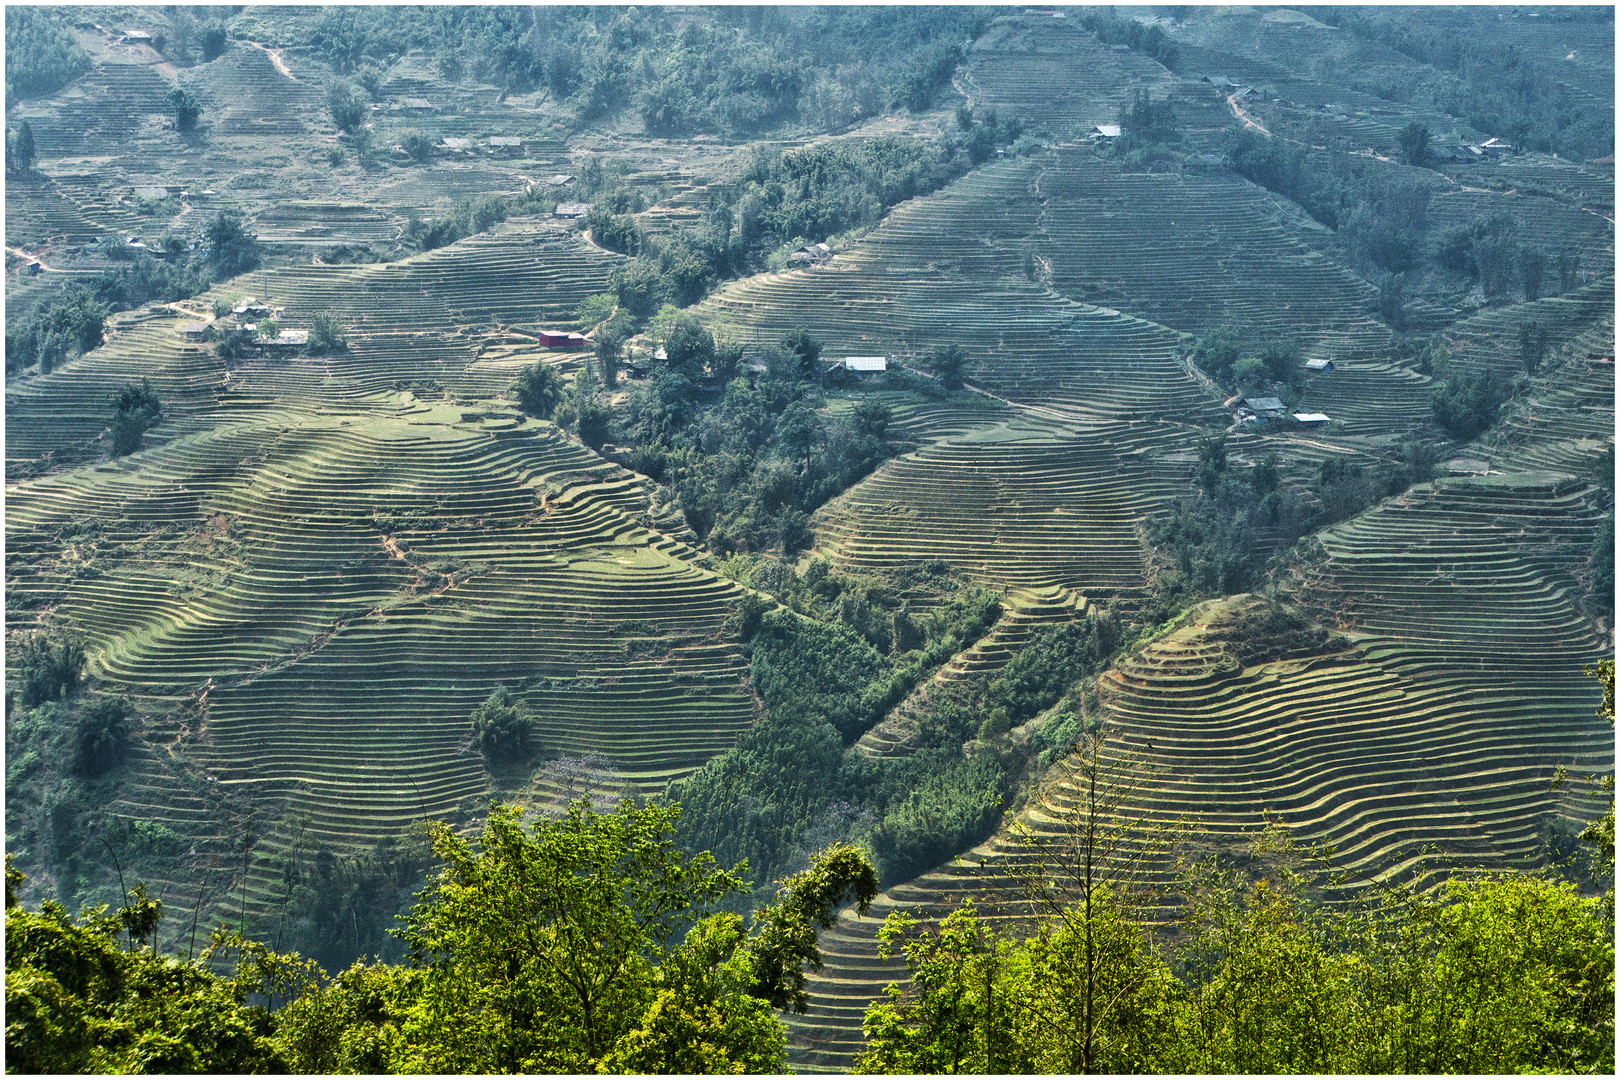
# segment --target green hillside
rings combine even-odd
[[[967,899],[997,933],[1034,926],[1019,880],[1046,873],[1079,820],[1086,737],[1100,736],[1108,765],[1146,778],[1113,817],[1196,830],[1137,869],[1144,919],[1186,976],[1178,854],[1267,875],[1252,846],[1268,825],[1334,851],[1341,877],[1309,892],[1328,914],[1395,892],[1431,898],[1477,874],[1561,875],[1588,899],[1612,887],[1576,835],[1608,805],[1586,778],[1613,770],[1613,739],[1587,668],[1614,654],[1614,330],[1613,11],[1595,8],[346,8],[310,6],[201,9],[128,6],[7,10],[6,427],[7,853],[23,902],[124,906],[137,879],[166,904],[154,954],[225,927],[338,972],[363,955],[402,961],[395,925],[444,856],[516,805],[527,820],[562,822],[578,800],[750,869],[718,891],[707,955],[726,981],[785,946],[760,944],[771,917],[823,950],[800,1015],[773,975],[749,992],[763,1057],[799,1070],[849,1071],[865,1048],[862,1017],[908,969],[875,936],[890,913],[934,929]],[[841,890],[789,915],[766,915],[778,885],[830,848],[877,898],[868,911]],[[635,1008],[697,987],[645,939]],[[698,1069],[646,1044],[566,1062]],[[519,1067],[517,1057],[343,1058],[344,1062]]]

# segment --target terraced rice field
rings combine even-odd
[[[1488,368],[1506,377],[1525,373],[1525,363],[1520,343],[1520,329],[1532,323],[1539,323],[1546,331],[1548,356],[1587,332],[1608,322],[1611,338],[1614,307],[1614,279],[1612,275],[1570,294],[1487,310],[1455,324],[1446,331],[1446,340],[1454,367],[1466,371],[1478,371]]]
[[[1365,631],[1246,662],[1243,649],[1266,645],[1249,634],[1234,637],[1221,623],[1253,600],[1223,601],[1104,675],[1098,682],[1115,761],[1148,779],[1121,812],[1159,822],[1192,821],[1195,849],[1236,849],[1274,817],[1306,843],[1332,843],[1353,875],[1341,896],[1349,897],[1375,879],[1423,887],[1458,865],[1530,867],[1539,863],[1551,821],[1568,828],[1597,812],[1589,794],[1549,792],[1548,779],[1559,764],[1577,773],[1611,766],[1613,743],[1608,727],[1589,714],[1594,695],[1579,663],[1598,658],[1595,636],[1543,589],[1533,595],[1555,609],[1543,616],[1532,602],[1477,608],[1483,595],[1465,583],[1418,582],[1387,570],[1378,582],[1393,594],[1377,615],[1345,625],[1390,631],[1398,618],[1401,644]],[[845,1070],[861,1047],[860,1016],[887,983],[905,978],[904,965],[877,957],[875,931],[891,910],[937,919],[971,896],[991,919],[1015,921],[1023,916],[1007,873],[1047,863],[1046,845],[1060,844],[1078,801],[1059,769],[1020,816],[1027,834],[1006,829],[958,860],[887,891],[864,919],[847,910],[823,943],[827,967],[810,981],[810,1014],[788,1020],[796,1060],[803,1069]],[[1491,531],[1498,561],[1542,562],[1542,551],[1559,546],[1560,525],[1522,537],[1518,527],[1561,513],[1556,501],[1580,494],[1519,485],[1495,511],[1518,510]],[[1399,560],[1410,537],[1374,512],[1346,529],[1380,537],[1359,552],[1330,540],[1329,571],[1349,574],[1354,556]],[[1454,637],[1442,623],[1467,621],[1470,610],[1498,631]],[[1151,863],[1142,885],[1168,885],[1168,859]],[[1508,663],[1508,654],[1545,636],[1524,663]],[[1359,597],[1381,586],[1362,579],[1343,593]],[[1446,605],[1443,619],[1421,617],[1436,604]],[[1484,533],[1488,510],[1475,523]]]
[[[1113,51],[1073,19],[1031,15],[1008,15],[997,18],[988,31],[971,45],[960,82],[975,109],[995,109],[1004,115],[1017,115],[1057,137],[1081,136],[1094,124],[1115,122],[1121,109],[1140,88],[1161,98],[1175,79],[1162,65],[1141,53]]]
[[[1282,218],[1281,208],[1259,188],[1240,179],[1129,173],[1084,151],[1066,150],[1038,178],[1043,207],[1039,251],[1050,260],[1053,288],[1078,300],[1108,305],[1195,334],[1227,321],[1257,332],[1295,340],[1309,355],[1338,359],[1388,355],[1389,331],[1370,318],[1371,288],[1336,261],[1301,242]]]
[[[943,559],[976,580],[1006,588],[1072,590],[1092,599],[1139,597],[1146,584],[1146,567],[1136,524],[1154,506],[1143,483],[1150,467],[1129,458],[1126,425],[1103,425],[1060,432],[1050,427],[1017,422],[978,429],[961,437],[942,440],[890,462],[815,515],[819,551],[843,566],[877,571],[922,559]]]
[[[504,393],[520,363],[478,364],[481,340],[499,324],[566,320],[583,297],[602,290],[619,258],[583,243],[577,236],[545,225],[513,224],[406,262],[368,266],[296,266],[255,273],[204,294],[193,306],[205,310],[216,296],[247,292],[285,309],[284,326],[308,326],[316,312],[337,314],[350,334],[349,351],[316,359],[249,359],[226,365],[205,345],[184,342],[179,326],[199,317],[176,308],[117,317],[112,342],[48,374],[8,387],[8,462],[16,467],[49,452],[65,460],[82,452],[106,427],[104,401],[126,382],[149,377],[165,404],[166,422],[147,437],[150,442],[228,414],[244,417],[264,408],[351,409],[372,407],[377,396],[403,384],[434,380],[459,392]]]
[[[208,742],[198,758],[220,784],[279,801],[320,840],[343,846],[379,839],[424,813],[442,814],[485,790],[481,759],[468,746],[467,714],[498,684],[519,686],[543,717],[542,742],[554,752],[605,754],[629,783],[651,792],[721,750],[753,716],[753,703],[741,684],[746,665],[720,634],[737,587],[693,566],[691,550],[646,530],[647,497],[639,480],[563,439],[548,426],[421,405],[404,397],[392,416],[308,417],[218,427],[113,465],[83,468],[13,489],[9,498],[11,626],[27,626],[40,608],[69,610],[88,637],[98,676],[145,699],[193,700]],[[94,539],[63,538],[64,525],[93,525]],[[95,571],[80,572],[85,545],[95,549]]]

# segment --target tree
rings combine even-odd
[[[1520,324],[1519,331],[1520,356],[1526,375],[1533,376],[1537,374],[1546,354],[1548,343],[1548,331],[1546,325],[1539,320],[1532,319]]]
[[[310,352],[315,355],[346,351],[348,347],[345,328],[337,316],[329,312],[322,311],[314,314],[310,334]]]
[[[188,89],[177,86],[168,93],[168,101],[175,114],[177,130],[183,133],[190,133],[196,129],[201,113],[201,105]]]
[[[1103,727],[1081,735],[1069,754],[1058,762],[1053,781],[1068,791],[1072,809],[1054,833],[1037,833],[1020,820],[1011,825],[1012,834],[1039,853],[1037,865],[1011,871],[1041,920],[1035,939],[1045,996],[1035,1010],[1041,1039],[1071,1073],[1136,1071],[1147,1052],[1138,1014],[1150,1010],[1166,974],[1140,927],[1131,917],[1131,906],[1142,898],[1144,870],[1166,853],[1178,832],[1177,826],[1148,819],[1141,798],[1152,777],[1150,768],[1130,750],[1110,742]]]
[[[966,351],[957,343],[934,348],[924,360],[924,364],[936,377],[940,378],[948,390],[958,390],[963,386],[965,374],[968,366],[968,357]]]
[[[821,342],[801,327],[784,336],[780,344],[797,360],[797,373],[799,378],[806,381],[819,381],[821,372],[819,362],[822,350]]]
[[[248,995],[267,987],[258,974],[299,970],[298,962],[257,947],[258,963],[232,976],[216,975],[207,965],[215,950],[192,962],[133,947],[138,939],[154,939],[162,908],[138,881],[123,909],[110,913],[105,906],[84,909],[76,919],[55,900],[46,900],[38,911],[25,910],[15,896],[24,876],[12,869],[8,854],[6,924],[6,1062],[8,1070],[39,1073],[84,1072],[117,1073],[166,1072],[252,1073],[286,1071],[286,1064],[271,1041],[272,1017],[265,1008],[244,1004]],[[128,931],[130,948],[119,946],[120,931]]]
[[[220,23],[209,23],[200,36],[200,41],[202,56],[205,62],[214,60],[223,54],[228,44],[228,38],[226,28]]]
[[[25,120],[20,122],[16,129],[8,129],[6,135],[6,173],[13,175],[25,175],[32,171],[36,157],[36,150],[31,124]]]
[[[1526,301],[1535,301],[1541,298],[1549,262],[1546,253],[1538,248],[1528,247],[1521,249],[1518,254],[1518,264]]]
[[[707,915],[707,907],[745,888],[736,871],[721,870],[707,854],[688,858],[670,839],[679,810],[623,804],[605,815],[575,803],[560,820],[538,819],[526,830],[515,808],[492,807],[480,836],[468,842],[440,823],[431,826],[434,851],[446,866],[426,887],[401,934],[422,974],[421,991],[402,1026],[409,1072],[593,1072],[628,1036],[660,1025],[647,1015],[659,998],[654,976],[676,950],[683,934]],[[621,1053],[646,1058],[646,1036],[631,1040]]]
[[[803,1013],[807,1011],[804,967],[819,971],[822,965],[817,931],[831,929],[841,908],[852,901],[858,914],[865,914],[878,892],[877,874],[865,854],[849,844],[838,844],[813,855],[809,868],[785,879],[772,903],[754,914],[755,935],[749,943],[753,982],[751,992],[775,1008]]]
[[[553,414],[564,393],[562,381],[554,370],[541,361],[522,369],[513,387],[522,408],[531,415],[549,419]]]
[[[1237,362],[1241,355],[1241,336],[1237,327],[1219,326],[1207,332],[1197,340],[1190,358],[1199,368],[1212,377],[1219,378]]]
[[[1424,123],[1415,120],[1408,123],[1398,136],[1398,142],[1401,161],[1407,165],[1421,166],[1427,161],[1430,132]]]
[[[335,125],[342,131],[351,134],[363,125],[370,111],[365,99],[346,83],[335,81],[328,85],[327,96],[328,111]]]
[[[128,703],[121,698],[110,696],[101,696],[81,709],[75,732],[73,768],[80,776],[95,777],[104,774],[121,761],[125,752],[128,736]]]
[[[498,688],[471,715],[473,741],[492,765],[525,762],[538,750],[534,738],[536,720],[527,703],[514,697],[509,689],[503,686]]]
[[[111,426],[113,456],[124,456],[139,448],[143,434],[162,419],[162,407],[160,399],[148,380],[144,379],[139,383],[128,383],[112,398],[113,414]]]
[[[611,390],[616,386],[619,363],[622,357],[624,343],[630,336],[632,325],[627,315],[621,313],[598,328],[595,339],[595,353],[603,385]]]
[[[669,368],[678,372],[694,382],[703,378],[716,357],[716,347],[712,334],[695,318],[683,312],[671,321],[664,340],[664,347]]]
[[[204,236],[208,260],[219,275],[226,277],[235,276],[258,266],[262,257],[262,247],[255,236],[247,232],[240,217],[229,211],[221,211],[205,229]]]
[[[13,694],[21,708],[28,708],[69,695],[77,687],[86,661],[82,643],[75,638],[37,631],[19,635],[17,642],[15,678],[8,681],[8,694]]]

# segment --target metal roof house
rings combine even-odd
[[[582,218],[589,214],[592,204],[578,202],[558,203],[553,216],[568,218]]]
[[[858,357],[852,356],[843,358],[841,365],[846,370],[859,373],[880,373],[886,371],[888,356],[872,356]]]
[[[1244,398],[1244,404],[1258,415],[1282,415],[1287,409],[1279,398],[1274,397]]]
[[[522,147],[522,139],[517,136],[491,136],[487,141],[488,150],[492,153],[513,153],[520,152]]]
[[[1093,140],[1118,138],[1121,133],[1121,126],[1117,124],[1101,124],[1093,127],[1087,134],[1087,138]]]
[[[571,174],[556,174],[547,179],[548,186],[568,186],[574,181],[575,177]]]
[[[473,143],[470,139],[462,137],[444,137],[442,141],[442,146],[447,149],[457,151],[471,151]]]
[[[1332,360],[1325,358],[1314,358],[1306,361],[1305,367],[1308,371],[1319,372],[1333,372],[1335,368]]]
[[[1294,413],[1293,418],[1296,422],[1306,425],[1319,425],[1331,422],[1331,418],[1325,414],[1321,413]]]

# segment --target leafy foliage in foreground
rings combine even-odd
[[[197,960],[158,955],[150,945],[163,911],[139,884],[117,914],[91,908],[75,919],[51,900],[32,913],[15,900],[21,876],[7,868],[7,1062],[18,1071],[202,1072],[778,1072],[785,1066],[784,1033],[772,1007],[803,1007],[804,968],[821,966],[816,934],[851,900],[863,911],[877,892],[876,874],[863,854],[837,845],[819,854],[749,921],[712,906],[744,888],[743,866],[722,870],[710,855],[687,856],[671,839],[679,809],[623,805],[604,815],[575,804],[561,820],[540,819],[527,829],[517,808],[493,807],[480,836],[468,841],[440,822],[430,825],[434,853],[442,862],[399,934],[410,948],[404,965],[358,962],[331,981],[312,961],[271,951],[222,929]]]
[[[1095,1033],[1095,1071],[1167,1073],[1506,1073],[1526,1071],[1612,1072],[1614,938],[1598,900],[1580,898],[1572,885],[1516,875],[1451,884],[1440,899],[1394,898],[1372,912],[1336,913],[1306,898],[1299,876],[1286,873],[1250,881],[1222,867],[1206,865],[1192,888],[1184,943],[1172,951],[1156,943],[1113,894],[1101,893],[1078,927],[1053,918],[1021,940],[993,933],[968,904],[928,931],[896,912],[880,931],[887,949],[904,953],[913,982],[867,1012],[868,1049],[856,1069],[868,1073],[1078,1072],[1075,1011],[1088,991],[1108,1006]],[[1088,989],[1082,958],[1088,933],[1097,957]]]

